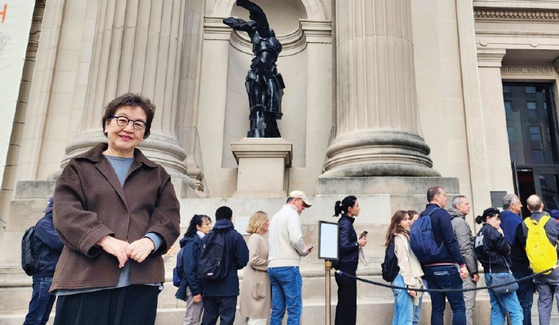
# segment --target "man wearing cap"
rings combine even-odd
[[[302,191],[291,191],[285,205],[272,218],[269,227],[269,258],[268,271],[272,288],[272,311],[270,325],[281,325],[286,308],[288,314],[287,325],[299,325],[302,312],[302,278],[299,269],[300,257],[308,255],[312,248],[305,245],[301,229],[300,215],[305,208],[310,208],[311,204]]]
[[[55,268],[62,250],[63,246],[55,230],[52,217],[53,203],[53,197],[51,197],[48,202],[47,208],[44,210],[45,214],[37,223],[35,227],[34,240],[34,250],[37,261],[35,273],[33,275],[33,290],[28,313],[23,324],[25,325],[40,324],[46,324],[47,322],[55,300],[55,296],[50,294],[49,291],[54,273]]]

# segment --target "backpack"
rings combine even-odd
[[[21,245],[21,264],[23,269],[27,275],[31,276],[35,274],[36,270],[37,259],[34,247],[35,227],[36,226],[32,226],[26,230],[22,238]]]
[[[184,271],[182,257],[184,249],[184,247],[181,249],[177,255],[176,267],[173,270],[173,285],[176,287],[180,287],[181,282],[184,277]]]
[[[530,267],[536,274],[554,267],[557,263],[557,256],[556,245],[554,246],[549,240],[544,228],[546,223],[550,220],[550,216],[544,215],[538,222],[529,218],[527,218],[523,221],[528,229],[526,244],[526,253],[530,263]],[[549,274],[550,272],[545,273]]]
[[[385,281],[390,282],[394,281],[400,270],[398,264],[398,260],[395,254],[395,248],[394,239],[392,239],[386,248],[385,253],[384,261],[381,265],[382,271],[382,277]]]
[[[436,207],[428,213],[423,212],[418,219],[413,224],[410,233],[410,246],[413,252],[421,263],[424,265],[434,263],[440,254],[443,244],[437,245],[436,241],[435,241],[432,227],[431,218],[432,213],[441,208]]]
[[[198,256],[198,263],[197,273],[198,279],[208,281],[216,281],[224,279],[229,271],[228,258],[229,249],[227,246],[226,234],[230,229],[223,231],[217,231],[213,228],[202,240]]]

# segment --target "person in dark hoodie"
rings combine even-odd
[[[499,210],[495,208],[489,208],[483,211],[483,215],[476,218],[478,224],[485,223],[479,231],[475,239],[475,252],[479,262],[484,266],[485,279],[486,283],[490,284],[492,275],[505,273],[509,273],[511,263],[510,256],[511,248],[504,236],[504,232],[500,225],[501,223]],[[522,325],[523,319],[523,311],[517,297],[516,292],[499,294],[488,288],[490,298],[491,310],[490,324],[504,324],[507,311],[510,315],[510,321],[512,325]]]
[[[53,197],[51,197],[45,210],[45,215],[36,224],[34,236],[34,249],[37,259],[37,265],[35,274],[33,276],[33,290],[28,312],[23,325],[46,324],[49,318],[56,297],[50,294],[49,291],[54,273],[55,268],[62,250],[63,246],[55,230],[52,217],[53,203]]]
[[[237,297],[239,294],[239,280],[237,270],[244,268],[247,264],[249,259],[249,251],[245,241],[241,234],[235,230],[232,222],[233,212],[228,206],[222,206],[217,209],[215,214],[216,222],[212,232],[225,232],[225,238],[227,253],[230,258],[226,259],[229,263],[224,263],[227,270],[225,278],[213,281],[202,281],[202,299],[204,310],[204,314],[202,320],[202,325],[215,325],[219,317],[221,325],[231,325],[234,323],[237,301]]]
[[[197,263],[199,248],[201,244],[201,239],[211,231],[211,218],[206,215],[201,215],[195,214],[191,219],[189,227],[184,236],[180,241],[181,250],[178,255],[182,262],[182,274],[179,289],[177,290],[176,297],[187,302],[185,319],[183,325],[198,325],[203,311],[202,297],[201,295],[202,289],[197,276]]]

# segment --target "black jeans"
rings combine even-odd
[[[336,282],[338,286],[338,302],[336,308],[335,321],[335,325],[356,325],[357,299],[357,284],[355,279],[342,275],[335,274]],[[355,276],[358,263],[352,262],[340,262],[337,269],[344,273]]]

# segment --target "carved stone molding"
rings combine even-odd
[[[474,15],[476,19],[499,19],[522,20],[544,20],[559,21],[559,11],[538,11],[516,10],[502,10],[480,9],[474,10]]]
[[[508,65],[501,67],[501,74],[504,75],[537,76],[553,76],[553,67],[545,65]]]

